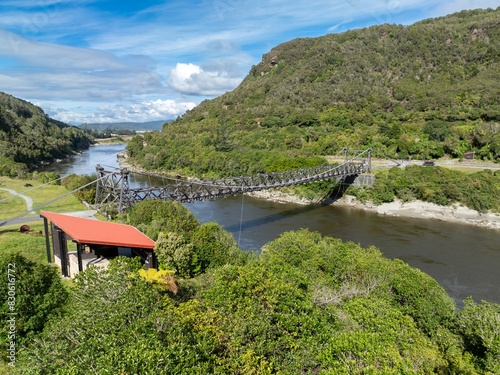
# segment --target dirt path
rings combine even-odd
[[[8,192],[13,195],[18,196],[26,201],[27,211],[30,211],[30,213],[35,213],[32,211],[33,207],[33,202],[32,198],[23,194],[17,192],[17,191],[10,189],[4,188],[0,188],[0,190],[3,190]]]

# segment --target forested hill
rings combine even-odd
[[[0,92],[0,175],[16,176],[31,167],[39,165],[44,161],[49,161],[59,158],[63,158],[73,153],[77,150],[88,148],[91,140],[83,130],[52,119],[46,115],[42,109],[26,101],[14,97],[5,93]]]
[[[500,161],[500,8],[493,10],[464,11],[444,17],[422,21],[409,26],[387,24],[315,38],[299,38],[277,46],[264,55],[260,63],[252,67],[248,75],[236,89],[212,100],[206,100],[177,120],[165,126],[161,134],[148,137],[144,142],[139,137],[128,146],[129,153],[136,162],[149,169],[166,170],[195,175],[211,175],[249,173],[285,168],[296,163],[307,165],[321,162],[316,156],[335,154],[344,147],[359,148],[373,147],[377,155],[401,158],[437,158],[446,155],[459,158],[467,151],[476,151],[476,157]]]

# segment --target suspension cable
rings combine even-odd
[[[8,222],[16,219],[21,218],[36,210],[38,210],[56,201],[61,199],[82,189],[95,183],[100,180],[105,178],[105,176],[103,176],[91,182],[77,188],[71,191],[51,200],[45,203],[33,208],[30,210],[16,216],[7,220],[0,222],[0,226],[4,225]]]
[[[47,185],[62,179],[65,177],[60,177],[56,179],[33,187],[9,196],[0,200],[0,203],[7,200],[20,196],[20,195],[39,188]]]

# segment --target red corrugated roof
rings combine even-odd
[[[83,244],[96,244],[114,246],[150,249],[154,248],[155,242],[134,227],[128,225],[72,216],[50,212],[42,211],[41,215],[49,220],[62,230],[74,240]]]

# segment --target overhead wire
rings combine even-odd
[[[21,192],[17,192],[17,194],[11,195],[7,197],[0,200],[0,203],[7,200],[17,197],[23,194],[39,188],[55,182],[64,178],[65,177],[59,177],[59,178],[33,187],[22,191]]]
[[[40,209],[56,201],[76,192],[101,180],[105,178],[105,176],[103,176],[91,182],[81,186],[62,195],[34,208],[7,220],[0,222],[0,226],[10,221],[12,221],[25,216],[32,212]]]

